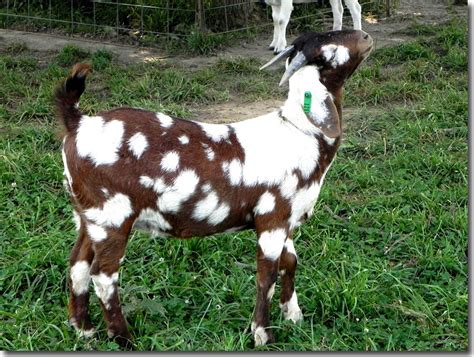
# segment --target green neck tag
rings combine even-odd
[[[305,113],[309,113],[311,109],[311,107],[312,95],[310,91],[306,91],[304,94],[304,100],[303,109]]]

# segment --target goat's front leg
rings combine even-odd
[[[269,50],[274,50],[278,42],[278,39],[280,31],[279,28],[280,26],[278,21],[279,19],[280,10],[281,6],[271,5],[272,11],[272,16],[274,27],[273,35],[273,39],[270,45],[269,46]]]
[[[302,320],[303,316],[298,304],[294,281],[297,264],[297,256],[291,236],[286,239],[279,263],[279,273],[281,277],[281,284],[280,307],[286,320],[291,320],[296,323]]]
[[[90,273],[90,269],[94,254],[91,243],[83,220],[81,217],[79,221],[80,223],[78,228],[79,232],[77,241],[70,255],[70,268],[69,285],[70,289],[69,312],[69,322],[78,332],[80,336],[91,337],[95,332],[90,319],[88,309],[89,297]]]
[[[257,251],[257,297],[254,318],[252,324],[252,332],[254,336],[256,346],[264,345],[268,342],[274,342],[274,337],[269,329],[270,321],[269,312],[271,299],[272,299],[278,274],[279,260],[287,234],[286,228],[277,228],[259,233],[259,237]]]
[[[277,39],[274,45],[274,53],[276,54],[282,51],[286,48],[287,43],[286,38],[286,32],[287,26],[289,22],[293,8],[293,0],[281,0],[281,4],[280,9],[278,16],[273,18],[275,29],[278,29],[277,34],[276,33]]]
[[[361,6],[358,1],[359,0],[345,0],[346,5],[350,11],[353,22],[353,28],[357,30],[361,30]]]
[[[333,30],[341,30],[342,28],[343,14],[344,9],[343,8],[342,0],[330,0],[333,16]]]
[[[123,315],[120,302],[118,290],[118,272],[121,260],[124,255],[127,242],[133,220],[129,219],[118,228],[102,227],[94,227],[97,231],[101,230],[100,240],[93,240],[93,247],[95,255],[91,268],[91,275],[96,294],[99,298],[107,325],[108,332],[108,336],[115,339],[121,346],[126,347],[131,345],[132,337],[128,330],[126,321]]]

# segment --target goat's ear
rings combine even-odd
[[[316,127],[323,132],[324,135],[330,138],[335,138],[341,135],[340,120],[339,115],[332,96],[320,81],[320,75],[316,66],[310,65],[306,65],[291,76],[289,88],[288,100],[292,103],[298,103],[309,121]],[[292,61],[288,68],[291,68]]]
[[[308,62],[313,62],[321,56],[321,46],[314,44],[306,44],[302,49],[301,51],[305,56],[307,58]]]
[[[310,64],[317,59],[320,55],[321,51],[321,46],[322,46],[320,38],[320,33],[314,32],[308,32],[310,33],[305,33],[299,36],[292,44],[294,46],[295,52],[302,52],[307,59]]]
[[[333,101],[329,95],[328,95],[323,103],[320,103],[325,107],[325,111],[327,111],[327,115],[321,120],[321,116],[315,117],[313,118],[314,113],[308,113],[312,120],[323,133],[326,136],[333,139],[339,137],[341,134],[341,125],[339,115],[336,107]]]

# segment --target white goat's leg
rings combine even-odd
[[[281,6],[272,5],[272,17],[274,26],[273,39],[269,47],[270,50],[274,50],[278,42],[279,30],[280,25],[279,24],[279,19]]]
[[[280,258],[279,267],[279,273],[281,277],[281,284],[280,307],[286,320],[290,320],[296,323],[303,319],[303,315],[299,306],[294,283],[295,275],[297,264],[297,257],[292,238],[288,237],[286,241]]]
[[[280,12],[277,20],[278,24],[277,43],[275,44],[274,53],[278,53],[285,49],[287,44],[286,37],[286,29],[290,19],[293,8],[292,0],[281,0]]]
[[[343,11],[343,7],[342,0],[330,0],[333,16],[333,30],[340,30],[342,29]]]
[[[350,11],[352,17],[354,29],[359,30],[361,30],[361,6],[358,1],[359,0],[345,0],[346,5]]]

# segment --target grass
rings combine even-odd
[[[437,26],[411,27],[417,38],[393,48],[377,50],[347,84],[345,97],[344,140],[322,190],[312,219],[294,233],[299,259],[297,289],[305,320],[300,326],[282,320],[275,297],[272,319],[277,342],[259,350],[286,351],[464,351],[468,349],[467,176],[467,27],[464,19]],[[168,64],[119,66],[108,52],[84,53],[69,46],[59,53],[33,53],[20,44],[0,50],[0,201],[0,293],[0,349],[14,351],[120,350],[115,342],[108,340],[96,296],[92,296],[91,315],[100,332],[96,338],[82,341],[67,324],[67,288],[68,254],[76,238],[71,209],[62,186],[62,166],[56,125],[51,104],[53,88],[77,56],[91,60],[95,69],[80,105],[88,113],[121,105],[145,107],[188,117],[196,106],[222,103],[235,98],[258,100],[284,96],[274,72],[259,72],[260,61],[246,58],[224,59],[211,66],[194,70]],[[133,233],[120,276],[122,303],[138,350],[244,351],[254,349],[249,329],[255,298],[255,235],[250,231],[201,239],[181,240],[151,239],[145,234]]]

